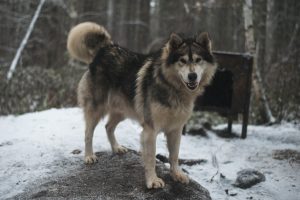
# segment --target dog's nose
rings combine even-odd
[[[189,81],[193,82],[196,81],[197,77],[197,74],[193,72],[191,73],[189,73],[188,76]]]

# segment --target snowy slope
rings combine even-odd
[[[210,132],[208,138],[197,136],[183,136],[180,151],[180,158],[208,159],[208,163],[192,166],[181,166],[189,172],[189,176],[208,189],[213,199],[246,199],[283,200],[287,199],[292,200],[300,199],[300,164],[283,160],[273,160],[272,151],[276,149],[291,149],[300,150],[300,129],[290,124],[285,124],[270,127],[258,126],[250,126],[248,130],[248,138],[245,140],[220,138]],[[27,186],[42,178],[58,176],[73,170],[82,162],[83,153],[76,155],[70,153],[75,149],[83,150],[84,124],[81,110],[77,108],[69,109],[53,109],[41,112],[25,114],[17,117],[11,116],[0,118],[0,199],[7,198],[21,192]],[[138,124],[127,119],[118,126],[116,132],[118,141],[123,145],[136,150],[140,148],[139,135],[141,128]],[[247,168],[254,168],[265,174],[266,181],[246,190],[236,188],[231,185],[235,179],[238,171]],[[94,151],[111,151],[106,135],[104,127],[106,119],[96,127],[94,142]],[[160,133],[157,143],[157,153],[167,155],[164,135]],[[219,173],[214,179],[210,181],[218,169],[212,165],[212,155],[216,155],[219,166],[219,172],[223,174],[226,178],[220,178]],[[236,132],[240,132],[240,125],[232,127]],[[229,189],[229,194],[237,194],[234,196],[226,195],[225,189]],[[223,125],[216,128],[224,128]]]

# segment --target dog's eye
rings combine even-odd
[[[179,61],[184,64],[186,64],[188,62],[184,59],[182,57]]]
[[[198,58],[194,61],[197,63],[201,61],[203,59],[199,58]]]

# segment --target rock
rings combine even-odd
[[[208,137],[207,133],[205,129],[201,127],[202,128],[192,128],[188,130],[188,134],[191,135],[198,135],[204,137]]]
[[[208,191],[199,184],[192,180],[186,185],[172,181],[169,172],[169,171],[162,162],[157,162],[156,168],[159,177],[162,177],[166,183],[165,189],[147,189],[145,185],[144,172],[141,160],[141,156],[136,152],[131,150],[124,155],[115,155],[110,152],[104,152],[96,153],[99,159],[98,163],[91,165],[85,165],[80,163],[78,169],[71,171],[68,176],[50,178],[42,183],[29,187],[25,192],[14,197],[14,199],[30,199],[34,198],[45,199],[109,199],[128,200],[153,199],[160,200],[187,199],[191,200],[196,199],[207,200],[211,200],[211,198]]]
[[[283,149],[281,150],[274,150],[272,155],[273,159],[280,160],[288,160],[292,162],[300,163],[300,152],[295,150],[289,149]]]
[[[229,191],[228,189],[225,189],[225,193],[229,196],[237,196],[238,193],[233,191]]]
[[[0,143],[0,147],[8,145],[12,145],[14,144],[10,141],[8,141]]]
[[[81,152],[81,150],[77,149],[74,150],[70,153],[75,154],[80,154]]]
[[[265,176],[260,172],[256,170],[252,169],[246,169],[239,171],[237,174],[237,178],[234,184],[233,185],[240,188],[246,189],[251,187],[254,185],[263,181],[265,181]]]
[[[216,134],[218,137],[225,138],[239,138],[238,134],[232,131],[231,133],[227,131],[229,130],[226,128],[224,129],[213,129],[212,132]]]
[[[169,159],[165,156],[160,154],[158,154],[156,155],[156,159],[157,159],[164,163],[169,163]]]
[[[204,122],[202,125],[205,129],[210,130],[212,130],[212,126],[210,122]]]

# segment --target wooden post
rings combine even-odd
[[[252,74],[253,66],[253,57],[249,56],[248,55],[247,61],[244,63],[249,71],[248,70],[247,83],[247,91],[246,98],[243,111],[243,118],[242,131],[241,138],[244,139],[247,137],[247,130],[249,114],[250,99],[251,93]]]
[[[231,134],[232,132],[232,125],[233,119],[231,115],[228,115],[228,125],[227,130],[228,134]]]

